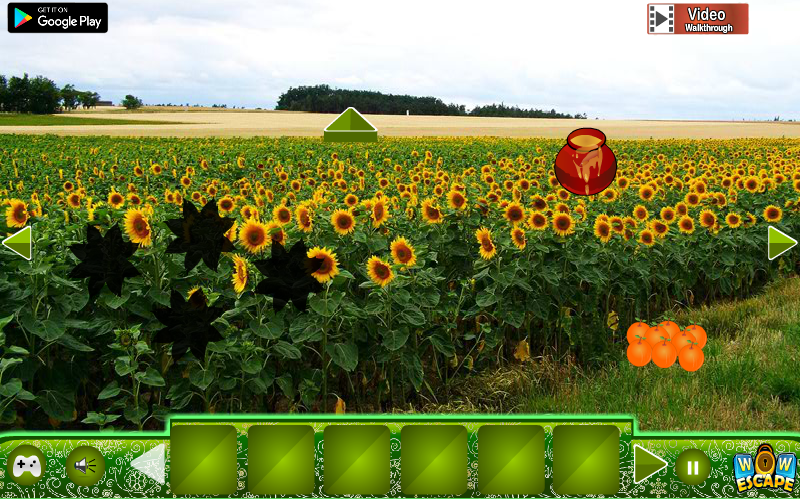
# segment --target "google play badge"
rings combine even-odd
[[[14,22],[15,24],[15,28],[17,28],[29,21],[33,19],[32,17],[19,9],[15,8],[15,18]]]

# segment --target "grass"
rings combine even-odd
[[[585,370],[569,362],[558,362],[551,358],[541,358],[528,365],[477,375],[455,388],[451,403],[446,405],[429,404],[424,407],[425,412],[519,412],[542,413],[622,413],[636,415],[641,429],[656,431],[738,431],[795,430],[800,417],[800,371],[796,368],[800,354],[800,278],[791,278],[774,283],[757,296],[746,300],[703,307],[678,313],[673,319],[683,327],[697,323],[706,329],[709,339],[704,351],[706,363],[697,371],[689,374],[677,365],[663,370],[651,364],[643,368],[633,367],[625,358],[625,345],[619,345],[616,360],[599,370]]]
[[[94,125],[170,125],[183,124],[178,122],[168,121],[142,120],[91,118],[71,116],[43,115],[12,114],[0,114],[0,126],[45,126]]]

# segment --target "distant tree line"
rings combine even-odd
[[[583,119],[588,119],[586,114],[579,114],[571,115],[557,112],[554,108],[549,111],[538,109],[526,109],[515,106],[507,106],[503,103],[499,104],[494,104],[483,106],[477,106],[470,111],[469,116],[494,117],[509,117],[532,118],[560,118]]]
[[[586,114],[571,115],[557,112],[553,109],[549,111],[537,109],[523,109],[515,106],[497,105],[478,106],[468,112],[465,106],[452,103],[448,104],[437,98],[387,94],[375,91],[335,89],[325,84],[320,85],[292,87],[281,95],[275,110],[303,111],[321,113],[340,113],[351,106],[366,114],[376,114],[399,115],[409,113],[416,115],[505,117],[560,118],[573,118],[586,119]]]
[[[31,79],[26,72],[23,77],[12,76],[8,78],[0,74],[0,112],[43,114],[52,114],[58,112],[62,109],[73,110],[79,107],[88,108],[95,107],[100,99],[100,95],[92,91],[79,91],[71,84],[67,84],[61,89],[51,80],[43,76],[37,76]]]

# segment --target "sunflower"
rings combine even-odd
[[[711,209],[705,209],[700,212],[700,224],[705,228],[710,229],[714,227],[717,223],[717,216]]]
[[[670,224],[674,222],[676,218],[676,214],[675,210],[671,207],[667,206],[662,208],[660,212],[661,219],[665,223]]]
[[[694,221],[691,217],[687,215],[683,215],[680,219],[678,223],[679,231],[685,234],[692,234],[695,229],[695,225]]]
[[[80,208],[81,206],[81,198],[80,194],[74,192],[67,196],[67,203],[71,208],[76,209]]]
[[[462,210],[466,208],[467,200],[465,196],[460,192],[455,190],[451,190],[447,195],[448,201],[449,206],[454,209],[458,210]]]
[[[525,232],[522,228],[518,227],[514,227],[511,231],[511,239],[513,244],[520,250],[525,249],[527,243],[526,238]]]
[[[259,212],[257,208],[251,205],[244,205],[240,210],[240,216],[245,220],[253,219],[258,221],[259,217]]]
[[[728,213],[725,219],[726,225],[730,228],[736,228],[740,227],[742,223],[742,219],[738,214],[734,213]]]
[[[128,209],[124,218],[125,222],[125,230],[131,241],[142,246],[150,246],[152,242],[152,234],[150,225],[144,213],[141,209]]]
[[[272,212],[273,216],[273,220],[282,226],[290,222],[292,217],[291,212],[284,204],[282,204],[275,207]]]
[[[670,229],[669,225],[660,220],[654,220],[651,225],[651,228],[658,238],[662,239],[665,238]]]
[[[192,298],[193,295],[199,291],[202,291],[201,287],[197,286],[195,286],[188,291],[187,296],[187,300]]]
[[[229,230],[225,233],[225,237],[231,242],[235,242],[237,234],[238,221],[234,220],[234,222]]]
[[[761,182],[758,178],[754,176],[749,176],[744,182],[744,187],[747,191],[751,193],[755,193],[759,191],[761,186]]]
[[[20,228],[24,227],[27,222],[29,217],[27,204],[21,200],[17,199],[13,199],[8,202],[9,205],[6,209],[6,225],[9,227]]]
[[[641,200],[646,201],[650,201],[654,196],[655,192],[653,188],[649,185],[642,185],[639,189],[639,196]]]
[[[376,256],[372,256],[367,263],[367,268],[368,274],[371,280],[382,287],[383,287],[390,283],[394,278],[394,274],[388,263]]]
[[[347,206],[351,208],[355,206],[359,203],[359,199],[356,195],[351,193],[346,196],[345,197],[344,201]]]
[[[648,219],[649,215],[647,208],[642,205],[637,205],[633,211],[633,216],[640,221],[644,221]]]
[[[376,199],[373,204],[371,208],[371,218],[373,221],[373,227],[377,228],[379,227],[390,218],[390,216],[384,200],[382,199]]]
[[[421,211],[422,211],[422,215],[425,221],[432,224],[441,223],[443,220],[442,214],[440,210],[433,199],[429,198],[422,202]]]
[[[252,254],[257,254],[264,250],[270,243],[272,239],[269,238],[266,226],[254,219],[250,219],[244,223],[239,232],[239,240],[246,250]]]
[[[249,273],[246,260],[238,255],[233,255],[234,267],[234,271],[232,275],[232,282],[236,293],[242,293],[247,285]]]
[[[701,201],[701,199],[700,195],[694,192],[691,192],[686,194],[684,201],[688,206],[695,207],[699,205]]]
[[[71,192],[74,190],[74,186],[73,182],[69,181],[65,181],[63,185],[63,190],[66,192]]]
[[[562,213],[559,213],[554,215],[552,223],[552,227],[554,232],[561,237],[574,233],[574,221],[570,215]]]
[[[505,209],[504,216],[508,222],[515,225],[523,221],[525,217],[525,213],[524,210],[520,204],[515,202],[511,202]]]
[[[746,217],[747,219],[744,225],[745,228],[754,226],[757,222],[756,216],[751,213],[747,213]]]
[[[331,222],[336,232],[341,235],[346,235],[352,233],[354,230],[355,224],[355,220],[350,211],[339,209],[334,212],[331,217]]]
[[[547,202],[544,198],[539,195],[534,195],[531,200],[532,207],[537,211],[542,211],[546,210],[548,206]]]
[[[395,264],[410,267],[414,266],[416,262],[415,248],[403,237],[397,237],[391,244],[390,248],[393,260]]]
[[[491,236],[491,231],[484,227],[482,227],[476,231],[476,238],[480,246],[480,253],[481,257],[487,260],[491,259],[496,253],[496,247],[493,242]]]
[[[188,187],[190,186],[192,182],[190,178],[189,177],[184,175],[184,176],[181,177],[180,182],[183,187]]]
[[[224,215],[226,215],[230,213],[236,208],[236,204],[234,200],[229,196],[225,196],[220,199],[218,204],[218,208],[220,212]]]
[[[314,272],[311,275],[321,283],[324,283],[330,280],[338,274],[339,274],[338,261],[335,253],[325,247],[314,247],[307,252],[307,258],[314,258],[323,260],[319,268]]]
[[[618,192],[613,188],[608,188],[602,192],[601,197],[603,202],[608,203],[615,202],[618,197]]]
[[[160,175],[163,171],[163,170],[160,164],[156,163],[152,164],[150,169],[152,174],[158,176],[156,175]]]
[[[652,231],[648,229],[645,229],[640,232],[639,238],[639,242],[647,246],[654,246],[655,242],[654,236]]]
[[[610,223],[607,221],[599,218],[595,220],[594,229],[594,233],[597,238],[604,244],[609,242],[612,238],[613,234]]]
[[[539,230],[537,231],[545,230],[548,224],[548,219],[546,215],[537,211],[531,213],[528,219],[528,226],[534,230]]]
[[[285,246],[287,237],[285,232],[282,228],[281,224],[273,220],[266,224],[266,230],[269,235],[271,242],[280,244]]]
[[[310,233],[312,229],[313,225],[313,220],[311,211],[308,206],[301,204],[295,209],[295,217],[298,226],[303,232]]]
[[[574,212],[581,217],[581,220],[585,219],[587,215],[585,206],[581,204],[579,204],[574,208]]]
[[[686,203],[682,202],[678,202],[675,206],[675,211],[678,217],[679,216],[684,216],[688,214],[688,206]]]
[[[113,190],[108,197],[108,203],[112,208],[117,209],[121,208],[124,205],[125,199],[123,195]]]
[[[764,219],[768,222],[779,222],[782,218],[782,209],[774,205],[769,205],[764,209],[763,214]]]

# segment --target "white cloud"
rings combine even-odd
[[[7,58],[3,70],[11,74],[45,74],[61,84],[71,82],[117,101],[130,92],[149,102],[190,102],[271,107],[289,85],[328,83],[336,86],[433,96],[468,105],[498,102],[611,118],[770,118],[775,115],[800,118],[800,79],[796,53],[800,36],[793,23],[800,7],[790,0],[750,1],[750,35],[648,36],[645,31],[646,0],[547,2],[528,0],[405,0],[401,2],[370,1],[272,0],[191,1],[110,0],[109,33],[80,35],[30,35],[0,34],[0,53],[25,55]]]

